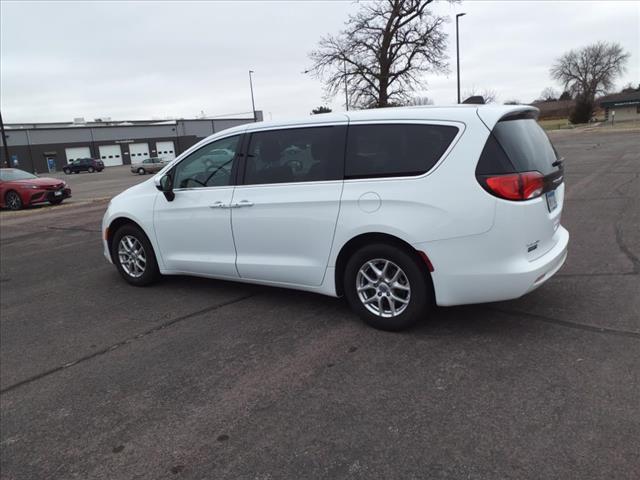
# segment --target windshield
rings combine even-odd
[[[0,169],[0,180],[5,181],[25,180],[30,179],[34,179],[38,177],[27,172],[21,170],[15,169]]]

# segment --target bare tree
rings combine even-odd
[[[312,115],[319,114],[328,113],[332,112],[332,109],[326,106],[322,105],[313,109],[312,109],[311,113]]]
[[[413,96],[406,104],[406,105],[411,106],[425,106],[432,105],[435,103],[434,102],[430,97],[426,96]]]
[[[624,51],[619,43],[599,42],[576,50],[569,51],[556,60],[550,71],[551,77],[561,82],[566,90],[576,99],[576,105],[570,119],[574,123],[587,122],[592,117],[595,95],[607,93],[614,85],[614,81],[625,69],[626,63],[630,55]]]
[[[317,48],[308,55],[314,64],[309,71],[324,81],[327,97],[333,97],[346,87],[350,105],[362,108],[384,107],[403,104],[410,100],[412,90],[426,86],[420,75],[428,72],[441,73],[448,71],[446,51],[447,37],[443,30],[445,17],[434,15],[426,7],[435,0],[377,0],[361,4],[360,10],[346,21],[344,29],[338,35],[322,37]]]
[[[541,93],[539,100],[544,102],[557,101],[559,97],[558,91],[551,87],[546,87]]]
[[[520,105],[521,103],[519,100],[515,99],[511,99],[504,102],[504,105]]]
[[[496,103],[497,99],[497,92],[493,89],[478,89],[474,87],[469,90],[464,91],[462,98],[465,99],[476,96],[483,96],[485,104]]]

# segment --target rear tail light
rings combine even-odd
[[[535,170],[530,172],[526,172],[509,174],[484,176],[479,178],[480,182],[487,191],[495,196],[509,200],[521,201],[536,198],[542,194],[544,187],[544,176]]]

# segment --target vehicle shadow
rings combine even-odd
[[[412,328],[405,331],[393,333],[389,331],[389,335],[406,335],[422,337],[463,336],[479,336],[488,335],[495,336],[512,335],[529,330],[524,321],[513,317],[518,315],[496,310],[495,306],[505,304],[489,303],[450,307],[440,307],[434,306],[429,315]],[[278,305],[290,305],[305,311],[319,312],[335,318],[327,318],[327,323],[340,323],[346,320],[362,327],[364,331],[369,329],[356,314],[352,312],[344,298],[336,298],[313,293],[282,288],[187,276],[168,276],[162,278],[161,285],[171,288],[188,286],[190,290],[195,289],[204,293],[212,289],[235,290],[240,294],[263,297]]]

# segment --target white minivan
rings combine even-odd
[[[311,116],[297,121],[253,123],[221,131],[191,147],[152,178],[112,198],[103,220],[104,255],[131,285],[147,285],[162,275],[190,275],[298,289],[346,298],[352,309],[374,328],[400,330],[427,316],[432,304],[446,306],[514,299],[540,286],[562,266],[567,255],[568,233],[560,224],[564,197],[563,164],[537,120],[538,109],[526,106],[466,106],[393,108]]]

